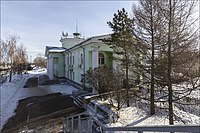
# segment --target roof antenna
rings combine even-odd
[[[77,32],[73,33],[74,37],[78,38],[80,35],[80,33],[78,33],[78,22],[76,18],[76,31]]]
[[[78,33],[78,20],[76,18],[76,33]]]

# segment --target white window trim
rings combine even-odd
[[[106,63],[106,56],[105,52],[98,52],[98,61],[99,67],[101,65],[105,65]],[[104,58],[104,64],[99,64],[99,54],[103,54]]]

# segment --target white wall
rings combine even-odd
[[[50,79],[52,80],[54,78],[53,67],[53,58],[49,58],[48,60],[47,67],[47,73]]]

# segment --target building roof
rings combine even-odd
[[[50,46],[46,46],[45,56],[46,56],[50,53],[52,52],[55,53],[61,53],[74,48],[79,47],[90,44],[90,43],[97,42],[103,42],[100,40],[106,38],[110,37],[110,34],[105,34],[107,35],[103,35],[95,36],[91,37],[79,43],[68,49],[67,49],[63,47],[58,47]]]
[[[66,51],[66,48],[62,47],[46,46],[45,57],[49,52],[60,53]]]
[[[103,42],[100,40],[106,38],[110,37],[110,34],[105,34],[107,35],[103,35],[95,36],[91,37],[83,41],[72,47],[66,50],[74,49],[72,48],[78,47],[89,44],[89,43],[94,42]]]
[[[49,52],[63,52],[67,49],[66,48],[62,47],[56,47],[52,46],[48,46],[46,47]]]

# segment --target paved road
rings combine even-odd
[[[23,94],[24,92],[24,96],[29,97],[36,96],[40,96],[48,94],[54,93],[50,88],[49,86],[38,86],[40,87],[36,87],[28,88],[24,89]]]
[[[38,86],[38,78],[39,76],[39,81],[40,83],[44,83],[47,79],[48,80],[50,79],[46,76],[42,75],[37,75],[37,76],[29,78],[26,82],[25,86],[24,84],[24,88],[25,88],[23,92],[25,96],[29,97],[34,96],[40,96],[48,94],[55,93],[50,89],[49,85],[42,86]]]

